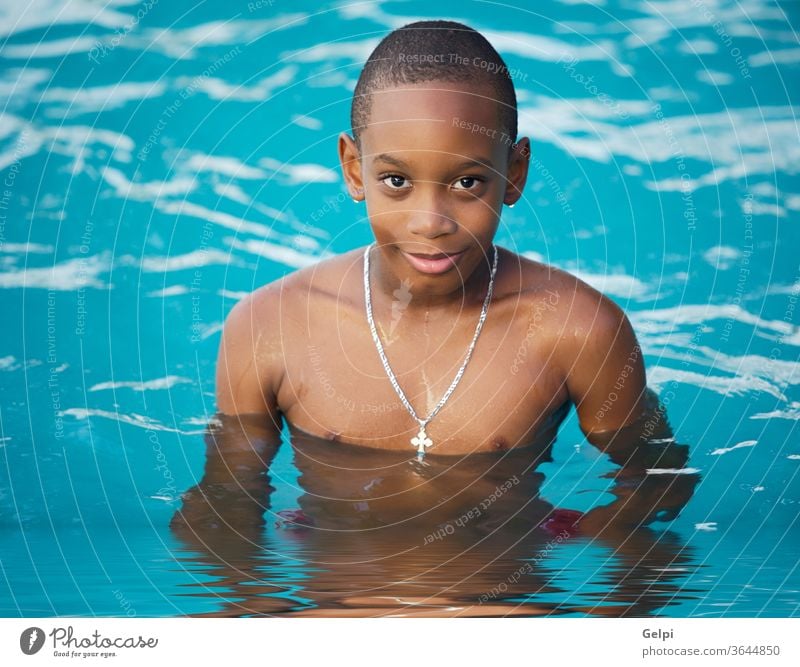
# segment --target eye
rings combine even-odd
[[[454,187],[458,190],[472,190],[476,189],[476,186],[481,182],[480,178],[473,176],[466,176],[458,179],[455,183]]]
[[[391,174],[381,177],[380,180],[391,189],[398,190],[410,188],[410,184],[405,177],[395,174]]]

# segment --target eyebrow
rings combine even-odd
[[[471,167],[480,167],[495,170],[494,166],[489,158],[477,157],[471,157],[453,167],[454,170],[459,170]],[[388,154],[383,153],[375,156],[373,161],[382,161],[400,168],[407,169],[408,165],[403,161]]]

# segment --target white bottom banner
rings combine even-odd
[[[263,664],[316,665],[378,665],[382,667],[432,664],[433,659],[446,659],[449,664],[487,666],[500,661],[536,665],[548,660],[567,661],[583,660],[592,665],[623,665],[672,664],[678,659],[696,665],[800,665],[800,619],[620,619],[454,618],[446,619],[362,618],[291,619],[271,618],[224,619],[166,618],[151,619],[67,618],[0,619],[0,665],[150,665],[186,664],[186,660],[200,660],[205,664],[257,659]]]

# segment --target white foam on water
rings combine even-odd
[[[725,448],[719,448],[712,451],[709,455],[721,455],[732,451],[736,449],[743,448],[753,447],[757,444],[757,440],[746,440],[736,444],[731,447]]]
[[[135,391],[160,390],[168,389],[176,385],[191,383],[192,379],[178,376],[165,376],[167,377],[144,381],[113,381],[98,383],[89,388],[90,392],[112,389],[129,388]]]

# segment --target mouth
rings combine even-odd
[[[458,260],[467,252],[463,250],[457,252],[447,253],[445,252],[432,254],[420,253],[410,253],[405,251],[401,251],[404,256],[412,267],[423,273],[430,274],[441,274],[453,268]]]

